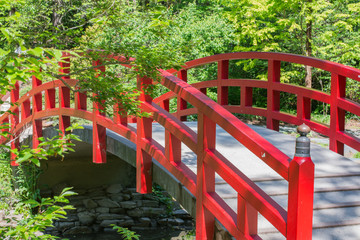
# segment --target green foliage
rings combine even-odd
[[[0,187],[0,210],[5,211],[5,216],[8,216],[8,222],[15,222],[11,217],[17,217],[16,224],[10,224],[0,227],[0,239],[55,239],[56,237],[41,233],[48,227],[52,227],[53,221],[61,218],[65,218],[67,210],[74,209],[66,198],[75,194],[70,188],[65,188],[60,195],[52,198],[42,198],[36,185],[40,172],[39,167],[42,160],[46,160],[50,157],[62,156],[70,150],[73,145],[72,140],[80,140],[74,135],[70,133],[62,137],[61,133],[47,142],[43,137],[37,149],[30,149],[25,146],[19,150],[12,150],[12,154],[16,155],[16,161],[20,165],[13,170],[10,165],[9,147],[5,145],[1,145],[0,178],[1,176]],[[78,125],[67,129],[70,132],[74,129],[80,128]]]
[[[58,219],[65,218],[66,210],[75,209],[70,205],[62,205],[70,203],[66,197],[76,194],[69,190],[72,188],[65,188],[60,195],[53,198],[43,198],[38,201],[31,199],[20,203],[22,206],[27,207],[29,206],[33,209],[37,209],[37,212],[33,215],[30,210],[26,215],[25,211],[21,212],[22,218],[20,221],[18,221],[15,227],[0,227],[0,236],[1,236],[7,239],[55,239],[59,238],[48,234],[40,234],[48,227],[53,227],[53,221]]]
[[[171,214],[173,210],[173,206],[174,202],[172,198],[157,184],[153,184],[152,193],[161,203],[165,204],[166,208],[167,214]]]
[[[117,230],[118,233],[121,234],[122,238],[126,240],[134,240],[132,239],[138,240],[140,239],[140,235],[136,234],[135,232],[130,230],[127,228],[122,227],[114,225],[114,224],[109,225],[113,227],[113,229]]]

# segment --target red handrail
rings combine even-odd
[[[340,154],[344,154],[344,143],[360,152],[360,139],[350,134],[345,131],[345,112],[347,111],[360,117],[360,104],[350,100],[345,97],[346,84],[346,77],[360,82],[360,70],[355,68],[324,60],[292,54],[278,53],[252,52],[239,52],[216,55],[194,60],[186,63],[182,72],[200,66],[213,63],[218,63],[218,79],[191,84],[196,88],[204,92],[211,87],[217,87],[218,101],[224,108],[233,113],[240,113],[266,117],[267,121],[267,127],[274,130],[279,130],[279,121],[287,122],[291,124],[298,125],[305,123],[314,131],[329,137],[330,143],[329,148],[334,151]],[[292,85],[293,84],[280,83],[280,62],[287,62],[307,65],[327,71],[331,73],[331,90],[330,94],[313,89]],[[228,74],[228,64],[229,60],[239,60],[242,59],[259,59],[268,60],[268,81],[264,81],[251,79],[229,79]],[[311,120],[311,100],[322,102],[330,105],[330,126]],[[285,113],[280,111],[280,92],[284,92],[293,94],[297,96],[297,115]],[[267,109],[252,106],[252,93],[253,88],[260,88],[267,89]],[[227,91],[228,87],[241,87],[241,101],[240,105],[228,105],[227,100],[228,96]],[[186,106],[177,109],[176,115],[182,119],[189,115],[196,114],[196,109],[186,109]],[[163,104],[176,96],[174,92],[169,92],[153,100],[158,104]],[[174,69],[170,73],[177,73]]]

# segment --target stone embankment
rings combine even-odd
[[[66,219],[61,219],[54,223],[55,228],[47,229],[48,234],[68,236],[78,234],[84,234],[102,232],[115,232],[111,225],[114,224],[135,231],[151,230],[165,228],[173,228],[190,230],[194,228],[194,224],[190,215],[184,210],[179,207],[174,210],[173,206],[168,205],[170,201],[163,201],[167,198],[166,193],[160,197],[153,194],[141,194],[136,192],[135,188],[123,188],[120,183],[115,185],[106,186],[84,190],[75,190],[79,195],[70,197],[70,203],[77,209],[69,211]]]

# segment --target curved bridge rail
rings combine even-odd
[[[291,123],[298,124],[304,122],[326,133],[337,142],[358,143],[358,139],[349,137],[337,127],[334,135],[330,134],[332,127],[327,128],[310,120],[309,108],[305,107],[311,99],[320,100],[327,95],[324,101],[335,104],[336,120],[332,120],[332,125],[341,126],[342,111],[346,110],[359,115],[359,105],[344,99],[343,94],[345,77],[355,78],[360,75],[359,70],[324,61],[292,55],[259,53],[235,53],[214,56],[189,62],[184,70],[179,72],[180,79],[163,70],[159,70],[164,80],[160,83],[172,91],[154,100],[143,91],[140,98],[142,101],[141,110],[152,113],[152,118],[137,118],[137,130],[127,124],[128,118],[115,113],[112,119],[100,114],[98,104],[94,102],[93,112],[87,110],[87,98],[85,93],[75,93],[75,107],[70,106],[70,90],[59,80],[43,84],[37,79],[33,77],[33,89],[20,98],[18,83],[11,93],[11,102],[16,104],[9,109],[13,114],[6,113],[0,117],[0,122],[10,123],[10,130],[14,135],[11,140],[11,148],[20,147],[17,135],[31,124],[33,131],[33,148],[39,144],[38,137],[42,136],[42,119],[52,116],[59,116],[59,128],[64,135],[72,117],[82,118],[93,122],[93,162],[98,163],[106,163],[106,127],[124,137],[137,144],[137,190],[142,193],[151,192],[152,187],[151,168],[152,157],[156,160],[174,175],[197,199],[196,216],[196,239],[210,239],[214,230],[214,218],[218,219],[236,239],[261,239],[257,234],[257,213],[261,214],[271,223],[288,239],[311,239],[314,174],[314,166],[310,158],[296,157],[292,160],[247,126],[228,111],[265,115],[271,128],[276,129],[280,120],[287,120]],[[289,183],[288,211],[285,210],[216,150],[215,133],[216,124],[220,126],[272,168]],[[280,63],[282,59],[332,70],[336,98],[319,92],[279,83]],[[263,82],[252,80],[228,80],[227,73],[229,59],[257,58],[269,60],[269,82]],[[186,69],[215,61],[219,62],[219,80],[201,83],[196,85],[201,91],[186,83]],[[238,202],[237,213],[230,209],[215,191],[215,171],[238,192]],[[278,112],[279,92],[285,90],[298,94],[299,105],[297,118]],[[178,117],[198,113],[198,129],[197,134],[167,111],[170,97],[178,96]],[[268,111],[251,107],[251,87],[267,87],[269,96]],[[186,144],[197,156],[197,174],[193,173],[181,160],[181,143]],[[242,86],[242,105],[237,107],[227,106],[227,86]],[[161,145],[152,138],[152,124],[154,120],[165,127],[165,146]],[[203,94],[205,87],[218,86],[220,106]],[[70,60],[69,56],[64,56],[67,61],[59,63],[62,72],[68,71]],[[145,77],[138,80],[141,91],[145,84],[151,84],[151,79]],[[74,86],[77,80],[66,78],[67,84]],[[185,110],[185,102],[189,102],[195,108]],[[45,105],[41,104],[44,95]],[[113,108],[118,109],[121,103]]]
[[[238,53],[232,53],[215,55],[187,62],[185,68],[177,72],[178,77],[184,81],[187,81],[187,71],[196,67],[213,63],[217,63],[218,67],[218,75],[216,80],[206,81],[193,84],[191,85],[206,94],[207,88],[213,87],[217,87],[217,100],[219,104],[232,113],[240,113],[266,117],[268,129],[279,130],[279,121],[297,125],[304,123],[311,127],[312,130],[329,137],[330,142],[329,149],[340,154],[344,154],[344,143],[360,152],[360,139],[350,134],[345,131],[345,115],[346,111],[354,114],[360,117],[360,104],[347,99],[345,95],[347,77],[360,82],[360,70],[329,61],[291,54],[275,53],[249,52],[242,52]],[[280,77],[281,73],[280,68],[281,62],[287,62],[310,66],[324,70],[331,73],[331,90],[330,94],[317,90],[280,82]],[[264,81],[251,79],[229,79],[229,60],[260,59],[268,61],[268,81]],[[330,126],[311,120],[311,100],[315,100],[330,105]],[[293,115],[286,113],[280,111],[280,92],[290,93],[296,95],[297,99],[297,115]],[[267,90],[267,108],[258,108],[253,106],[253,88],[261,88]],[[240,105],[228,105],[228,87],[240,87],[241,91],[241,96]],[[185,120],[187,115],[196,114],[196,109],[188,109],[185,100],[178,100],[177,111],[177,115],[180,119]],[[154,102],[167,106],[169,99],[177,97],[172,91],[154,100]],[[170,73],[176,73],[174,70]]]

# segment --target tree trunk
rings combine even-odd
[[[305,52],[306,56],[312,57],[312,42],[311,44],[312,36],[312,22],[311,20],[306,23],[306,35]],[[311,66],[305,66],[306,71],[305,84],[306,87],[311,88],[312,84],[312,70]],[[309,9],[309,14],[313,13],[312,12],[311,6]],[[307,2],[312,2],[312,0],[310,0]]]

